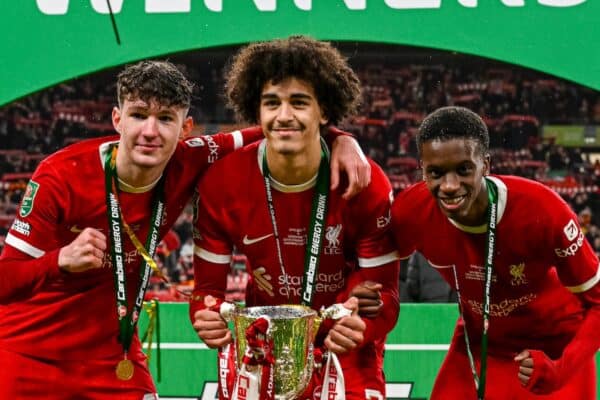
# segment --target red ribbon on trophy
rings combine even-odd
[[[237,374],[237,365],[235,341],[219,348],[218,351],[218,392],[219,400],[230,400],[232,396]],[[203,298],[204,305],[208,310],[219,312],[227,322],[235,308],[233,304],[225,302],[210,295],[208,295]]]
[[[235,350],[235,346],[232,342],[218,349],[218,371],[219,375],[218,384],[218,392],[220,400],[230,400],[235,380],[237,369]]]
[[[322,389],[320,399],[343,400],[345,399],[345,383],[342,369],[336,354],[329,351],[326,353],[327,361],[323,374]]]
[[[236,334],[245,337],[245,349],[242,358],[238,360],[237,338],[231,343],[219,349],[218,363],[219,379],[219,400],[275,400],[275,383],[277,378],[282,386],[281,375],[276,378],[275,373],[280,374],[283,370],[275,371],[275,338],[273,331],[281,333],[286,331],[274,331],[282,319],[280,315],[273,317],[268,310],[244,321],[252,321]],[[324,349],[313,348],[311,344],[309,348],[312,353],[309,361],[314,367],[310,367],[310,387],[314,388],[314,394],[322,399],[345,400],[345,385],[343,373],[338,359],[335,354]],[[208,295],[204,300],[206,307],[219,312],[225,321],[236,320],[237,328],[237,317],[243,316],[243,310],[233,304],[217,300]],[[320,311],[321,319],[337,320],[351,314],[351,310],[346,309],[342,304],[335,304]],[[281,306],[281,309],[291,309],[298,313],[297,306]],[[289,396],[288,388],[282,389],[280,386],[277,390]],[[308,325],[300,325],[304,331]],[[298,393],[303,393],[301,387]],[[285,385],[291,381],[285,381]]]
[[[233,395],[233,400],[243,399],[252,400],[274,400],[275,396],[274,379],[274,367],[275,359],[273,355],[273,340],[270,334],[270,319],[265,316],[257,319],[251,323],[246,330],[246,338],[248,346],[242,360],[242,364]]]

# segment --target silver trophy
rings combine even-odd
[[[232,314],[235,328],[237,360],[239,367],[246,352],[247,344],[245,333],[250,324],[259,318],[267,316],[270,320],[270,335],[273,340],[273,353],[275,358],[274,373],[275,399],[296,399],[306,388],[311,378],[314,366],[313,345],[315,336],[321,321],[317,316],[317,312],[307,307],[299,305],[284,305],[280,306],[249,307],[235,310]]]

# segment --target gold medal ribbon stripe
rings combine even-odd
[[[152,269],[156,274],[167,286],[172,287],[180,294],[185,297],[189,297],[191,295],[176,288],[172,282],[165,276],[158,266],[156,262],[149,254],[125,220],[121,212],[121,218],[123,227],[140,255],[142,256],[144,260]]]

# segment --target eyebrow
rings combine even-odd
[[[313,98],[311,95],[303,93],[293,93],[290,97],[290,98],[295,99],[303,99],[312,100]],[[273,93],[265,93],[261,95],[261,99],[267,99],[278,98],[280,97]]]
[[[134,112],[142,111],[146,112],[150,110],[150,106],[143,104],[134,104],[129,107],[129,111]],[[164,108],[161,107],[157,112],[160,114],[174,114],[177,112],[175,112],[168,107],[164,107]]]

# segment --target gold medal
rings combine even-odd
[[[134,371],[134,366],[132,361],[128,359],[123,359],[117,364],[116,371],[116,375],[118,379],[123,380],[129,380],[132,378]]]

